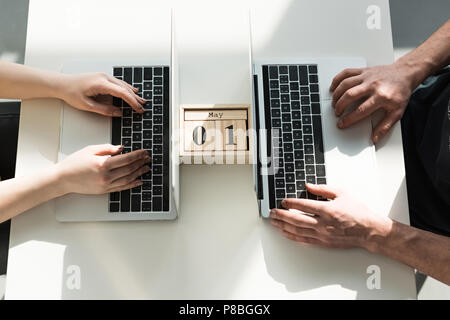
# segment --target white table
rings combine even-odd
[[[357,249],[342,251],[305,247],[285,239],[265,221],[259,218],[253,186],[252,167],[247,165],[182,165],[181,170],[181,206],[179,219],[171,222],[71,223],[56,223],[53,202],[46,203],[13,219],[11,233],[6,294],[6,299],[40,298],[63,299],[92,298],[194,298],[341,299],[416,298],[413,272],[410,268],[395,261]],[[277,33],[288,31],[300,40],[287,47],[266,50],[289,50],[307,55],[362,55],[372,65],[391,62],[393,57],[388,1],[384,0],[320,1],[277,0],[276,5],[266,1],[240,0],[209,4],[198,1],[164,1],[164,4],[175,8],[176,43],[180,72],[180,103],[250,103],[248,23],[248,7],[270,12],[265,31],[276,43]],[[136,30],[136,26],[144,11],[161,5],[162,1],[79,1],[35,0],[30,2],[26,55],[26,64],[52,70],[60,70],[63,61],[71,58],[120,57],[130,52],[146,54],[143,28]],[[37,171],[55,162],[58,152],[60,101],[44,99],[23,102],[17,160],[17,176]],[[398,125],[376,153],[380,178],[383,182],[381,212],[408,224],[408,216],[400,133]],[[365,28],[366,8],[373,3],[381,7],[382,30],[368,32]],[[381,290],[369,290],[366,285],[368,265],[378,265],[381,269]],[[81,290],[69,290],[66,285],[68,267],[77,265],[81,272]]]

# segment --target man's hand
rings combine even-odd
[[[151,160],[148,154],[145,150],[140,150],[124,154],[116,155],[122,151],[122,146],[115,146],[106,144],[89,146],[69,156],[60,163],[55,166],[62,193],[101,194],[129,189],[143,184],[139,177],[151,169],[147,165]]]
[[[372,213],[367,207],[340,190],[324,185],[314,185],[308,184],[307,189],[312,193],[331,200],[329,201],[320,201],[304,199],[284,199],[282,204],[285,209],[272,209],[270,215],[272,224],[281,231],[285,237],[298,242],[332,248],[339,248],[362,247],[370,249],[374,237],[386,235],[389,231],[393,222],[389,219]],[[292,211],[288,209],[294,209],[299,211]]]
[[[360,69],[346,69],[339,73],[333,80],[330,89],[333,93],[333,99],[332,104],[335,109],[335,114],[340,117],[352,103],[361,103],[356,109],[348,113],[339,120],[338,125],[339,128],[346,128],[368,116],[378,109],[384,109],[385,113],[384,117],[373,130],[372,137],[373,142],[377,143],[403,115],[411,94],[417,85],[408,67],[400,62],[397,62],[390,65],[378,66]]]
[[[115,78],[104,73],[87,73],[89,74],[69,75],[63,76],[57,91],[58,96],[72,106],[80,110],[93,112],[108,116],[122,116],[121,109],[112,105],[112,98],[113,96],[121,99],[132,107],[136,112],[143,113],[144,111],[142,105],[147,101],[136,94],[138,89],[121,80]]]

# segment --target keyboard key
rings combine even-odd
[[[292,122],[293,128],[294,130],[298,130],[302,129],[302,122],[300,121],[294,121]]]
[[[123,190],[125,191],[121,191],[121,197],[120,201],[121,205],[120,211],[123,212],[129,212],[130,210],[130,190]]]
[[[326,184],[326,178],[320,177],[318,177],[317,180],[317,184]]]
[[[311,105],[312,109],[312,113],[315,114],[316,114],[320,115],[321,113],[320,108],[320,104],[318,103],[312,103]]]
[[[131,147],[131,138],[122,138],[122,145],[124,145],[124,147]]]
[[[153,177],[153,185],[162,185],[163,183],[163,181],[162,176],[158,175],[157,175]]]
[[[318,164],[323,164],[325,163],[324,156],[324,150],[322,134],[322,130],[321,117],[319,116],[313,116],[313,120],[314,132],[313,131],[314,139],[314,147],[316,160]]]
[[[276,198],[282,199],[285,198],[285,190],[283,189],[276,189]]]
[[[302,199],[306,199],[307,197],[307,192],[305,191],[298,191],[297,194],[297,198]]]
[[[291,121],[291,115],[288,113],[283,113],[282,116],[282,121],[285,122],[290,123]]]
[[[147,201],[143,202],[142,203],[142,211],[145,212],[151,212],[152,210],[152,203]]]
[[[133,82],[136,83],[141,83],[142,81],[142,68],[134,68],[134,73]]]
[[[312,144],[313,142],[313,140],[312,135],[304,135],[304,140],[305,144]]]
[[[157,76],[162,76],[162,68],[160,67],[155,67],[154,70],[154,75]]]
[[[153,149],[153,153],[156,155],[158,154],[162,154],[162,146],[160,145],[154,145]]]
[[[308,106],[302,106],[301,109],[302,111],[300,112],[304,115],[308,115],[311,114],[311,108],[308,104]]]
[[[162,197],[153,197],[153,211],[162,211]]]
[[[316,165],[316,173],[317,177],[325,177],[325,165]]]
[[[314,149],[313,145],[305,145],[304,150],[305,154],[314,154]]]
[[[143,149],[142,148],[142,144],[140,143],[133,143],[132,146],[132,150],[134,151]]]
[[[285,176],[286,183],[294,183],[295,181],[295,174],[293,173],[287,173]]]
[[[163,122],[163,117],[160,115],[155,115],[153,118],[153,123],[156,124],[162,124]]]
[[[289,82],[288,77],[287,75],[283,75],[279,77],[280,83],[280,84],[284,83],[288,83]]]
[[[298,81],[298,73],[297,66],[289,66],[289,75],[290,81]]]
[[[284,103],[290,102],[290,98],[289,94],[282,94],[281,97],[281,102]]]
[[[295,171],[295,168],[293,163],[286,163],[285,166],[285,170],[287,173],[291,173]]]
[[[142,121],[142,115],[138,113],[134,112],[133,115],[133,122],[137,122]]]
[[[136,123],[133,123],[133,131],[138,131],[138,132],[142,131],[142,123],[138,122],[134,122]]]
[[[283,103],[281,106],[281,111],[285,113],[285,112],[289,112],[291,111],[290,104],[288,103]]]
[[[304,152],[301,150],[295,150],[294,153],[294,158],[297,159],[303,159],[304,157]]]
[[[154,77],[153,82],[155,86],[158,85],[162,85],[162,77]]]
[[[151,100],[153,96],[152,93],[152,91],[144,91],[143,94],[143,98],[147,100]]]
[[[309,69],[309,73],[317,73],[317,66],[315,65],[311,65],[307,68]]]
[[[128,68],[124,68],[124,76],[123,81],[124,81],[131,85],[132,83],[132,72],[133,74],[132,68],[126,67]]]
[[[291,92],[290,96],[291,100],[299,100],[300,98],[299,93],[297,92]]]
[[[308,84],[307,67],[305,66],[299,66],[299,77],[300,85],[306,85]]]
[[[278,178],[283,178],[285,175],[284,168],[278,168],[274,170],[274,176]]]
[[[154,135],[153,140],[155,144],[162,144],[163,142],[163,136],[161,135]]]
[[[153,186],[153,195],[162,195],[162,186]]]
[[[281,127],[281,119],[277,118],[273,118],[275,119],[272,119],[272,127],[277,127],[275,128]]]
[[[293,130],[293,138],[296,139],[301,139],[302,137],[302,131],[300,130]],[[295,150],[295,147],[294,148]]]
[[[144,80],[152,80],[153,72],[152,73],[152,68],[144,68]],[[144,86],[145,88],[145,84],[144,82]]]
[[[319,88],[318,84],[311,84],[309,88],[311,89],[309,90],[313,93],[315,93],[319,92]]]
[[[113,192],[111,193],[110,194],[110,201],[120,201],[120,192]]]
[[[316,180],[314,176],[307,176],[306,178],[306,182],[308,183],[315,184],[316,182]]]
[[[312,133],[312,129],[311,125],[304,125],[303,128],[303,133],[306,134],[310,134]]]
[[[141,211],[141,195],[139,194],[133,194],[131,198],[131,211],[133,212],[137,212]]]
[[[303,105],[308,104],[310,103],[310,99],[309,96],[302,96],[301,99],[301,104]]]
[[[286,153],[285,152],[284,157],[285,162],[294,162],[294,154],[292,153]]]
[[[315,174],[315,170],[314,165],[307,165],[306,168],[306,174],[313,175]]]
[[[295,150],[299,150],[303,149],[303,141],[301,140],[294,140],[294,148]]]
[[[300,102],[298,101],[291,101],[291,109],[294,110],[300,110]]]
[[[314,156],[312,155],[305,155],[305,164],[314,164]]]
[[[133,133],[133,141],[136,142],[140,142],[142,139],[142,133],[138,132],[139,133]]]
[[[281,113],[279,109],[272,109],[271,112],[272,117],[277,118],[279,118],[281,115]]]
[[[281,85],[280,88],[280,92],[283,93],[289,93],[289,86],[287,85]]]
[[[148,149],[152,149],[152,140],[144,140],[143,143],[143,149],[148,150]]]
[[[143,119],[146,120],[152,119],[152,111],[148,110],[146,111],[145,111],[143,115]]]
[[[279,90],[271,90],[270,93],[270,97],[273,99],[277,99],[280,97],[280,93]]]
[[[150,201],[152,199],[151,192],[149,191],[147,192],[143,192],[142,195],[142,200],[145,201]]]
[[[161,134],[163,129],[162,126],[163,125],[154,125],[153,130],[154,134]]]
[[[284,188],[285,186],[285,184],[284,179],[277,179],[276,178],[275,183],[276,188]]]
[[[306,86],[301,86],[300,89],[300,94],[303,95],[309,95],[309,88]]]
[[[125,117],[131,117],[132,113],[132,109],[129,107],[125,108],[123,108],[122,112],[122,116]]]
[[[319,94],[311,94],[311,102],[316,103],[320,101]]]
[[[292,152],[293,150],[293,144],[291,143],[285,143],[283,144],[284,152]]]
[[[296,191],[296,185],[294,184],[286,184],[286,192],[289,193],[295,193]]]
[[[295,168],[296,170],[300,170],[304,169],[304,161],[302,160],[299,160],[295,161]]]
[[[286,66],[279,66],[279,73],[282,74],[288,74],[288,67]]]
[[[148,120],[144,120],[143,123],[143,129],[152,129],[153,125],[152,126],[152,121]]]
[[[153,165],[152,170],[153,174],[162,174],[162,165]],[[155,148],[154,151],[156,154]],[[155,147],[156,149],[156,146]]]
[[[276,66],[269,66],[269,75],[270,79],[278,79],[278,67]]]
[[[306,189],[306,185],[305,181],[296,181],[296,186],[298,190],[304,190]]]
[[[109,205],[109,211],[112,212],[119,212],[120,206],[119,202],[111,202]]]
[[[278,80],[270,80],[270,87],[271,89],[275,89],[279,88],[279,84]]]
[[[114,71],[113,70],[113,75],[116,77],[121,77],[122,75],[123,70],[122,69],[121,67],[117,67],[113,69]]]
[[[318,81],[318,76],[316,75],[310,75],[309,78],[310,83],[317,83]]]
[[[154,155],[152,159],[152,163],[155,164],[162,164],[162,156],[160,155]]]
[[[299,171],[295,171],[295,179],[298,180],[305,180],[305,171],[301,170]]]
[[[143,133],[143,139],[152,139],[152,131],[150,130],[144,130]]]

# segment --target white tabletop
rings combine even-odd
[[[285,239],[265,221],[259,218],[253,184],[252,167],[247,165],[181,165],[181,205],[179,219],[168,222],[57,223],[52,201],[12,219],[6,294],[7,299],[37,298],[66,299],[89,298],[162,298],[327,299],[416,298],[414,276],[410,268],[397,262],[359,249],[331,250],[302,246]],[[278,48],[255,42],[255,48],[273,56],[277,50],[289,50],[297,55],[363,55],[370,65],[392,62],[393,57],[388,0],[321,1],[277,0],[276,5],[268,1],[237,0],[224,2],[172,0],[163,2],[166,8],[174,7],[177,55],[179,66],[180,103],[250,103],[248,21],[248,8],[267,14],[267,23],[262,24],[260,39],[272,39],[270,43],[277,43],[278,34],[289,34],[293,37],[292,46]],[[52,70],[60,70],[64,61],[72,58],[117,57],[147,53],[145,43],[145,11],[160,9],[162,1],[80,1],[30,0],[26,54],[26,64]],[[22,106],[16,175],[24,175],[45,168],[56,161],[59,141],[60,101],[44,99],[23,102]],[[379,212],[408,224],[408,216],[400,132],[398,125],[377,152],[382,199]],[[366,30],[367,7],[373,3],[381,8],[381,30]],[[381,271],[381,289],[368,290],[366,283],[369,265],[378,265]],[[81,289],[70,290],[66,284],[72,266],[78,266],[81,273]]]

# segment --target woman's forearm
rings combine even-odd
[[[399,66],[406,67],[410,72],[412,91],[429,76],[433,74],[450,63],[450,20],[449,20],[423,43],[418,47],[399,59],[394,63]]]
[[[0,61],[0,98],[11,99],[51,98],[60,98],[61,91],[59,87],[63,81],[67,76],[60,73],[42,70],[22,65]]]
[[[23,212],[42,203],[57,197],[61,196],[65,193],[64,188],[61,187],[61,181],[56,166],[55,166],[29,176],[16,178],[0,182],[0,223],[14,217]]]
[[[380,227],[378,232],[374,232],[374,236],[370,239],[367,247],[370,251],[385,255],[408,265],[438,280],[450,285],[450,237],[442,236],[415,228],[389,219],[384,226]]]

